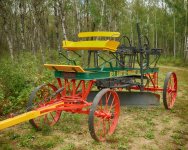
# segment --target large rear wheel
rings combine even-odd
[[[173,72],[168,72],[165,79],[164,83],[163,94],[163,99],[164,107],[167,109],[172,109],[174,105],[176,99],[177,93],[177,78],[175,73]]]
[[[108,136],[114,133],[115,129],[117,125],[120,111],[120,104],[118,95],[114,90],[110,89],[102,89],[95,97],[93,101],[93,103],[90,109],[88,124],[89,124],[89,130],[91,135],[94,140],[99,141],[105,141],[107,137]]]
[[[50,84],[43,84],[34,89],[34,90],[30,95],[28,104],[27,109],[27,111],[35,110],[40,108],[42,107],[46,107],[44,106],[49,105],[59,100],[61,96],[60,93],[57,93],[54,97],[54,92],[58,90],[54,85]],[[59,119],[61,115],[61,111],[57,110],[59,111],[56,111],[50,112],[42,116],[40,116],[36,118],[29,120],[29,121],[34,128],[38,130],[41,130],[44,125],[53,126]]]

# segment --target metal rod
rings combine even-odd
[[[139,24],[140,23],[135,24],[137,25],[138,40],[138,48],[140,52],[140,66],[141,80],[141,86],[140,90],[143,91],[144,90],[143,81],[144,74],[143,69],[143,54],[144,52],[142,48],[141,37],[140,29]]]
[[[90,67],[91,55],[91,51],[88,51],[88,69]]]

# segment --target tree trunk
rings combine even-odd
[[[188,20],[187,16],[188,18],[188,1],[186,1],[188,0],[184,1],[185,11],[185,17],[186,15],[185,20],[186,18],[185,23],[185,31],[184,35],[185,41],[185,46],[184,44],[185,49],[184,52],[185,50],[184,55],[185,61],[187,61],[188,63],[188,39],[187,32]]]
[[[20,25],[21,37],[22,49],[25,50],[26,48],[24,40],[25,39],[24,36],[24,18],[25,20],[24,16],[25,12],[24,1],[20,1],[20,6],[19,4],[20,12]]]
[[[79,33],[81,29],[80,26],[80,19],[79,10],[77,2],[77,0],[74,0],[74,3],[76,15],[76,19],[77,29],[78,33]]]
[[[9,49],[12,62],[14,60],[13,51],[13,46],[11,38],[7,35],[6,37],[7,39]]]
[[[185,48],[186,46],[185,53],[185,60],[187,63],[188,59],[188,37],[187,37],[185,45],[186,45]]]
[[[65,26],[65,16],[63,8],[62,8],[64,4],[64,0],[60,1],[62,0],[58,0],[59,5],[59,9],[61,21],[62,28],[63,34],[64,39],[67,40],[67,36]]]
[[[173,50],[174,58],[176,58],[176,25],[175,20],[176,22],[175,18],[176,20],[175,15],[174,13],[174,20],[173,18],[174,22],[174,46]]]
[[[90,1],[86,0],[86,23],[87,31],[89,31],[89,2]],[[93,28],[93,27],[92,26],[92,28]]]
[[[156,11],[155,13],[155,46],[157,49],[158,45],[158,35],[157,26],[157,22]]]
[[[13,61],[14,60],[13,49],[13,42],[12,38],[9,33],[8,30],[6,22],[5,21],[4,28],[4,29],[6,33],[6,37],[7,41],[10,54],[11,60]]]
[[[33,38],[36,38],[35,41],[36,42],[38,43],[40,52],[41,52],[42,58],[42,63],[45,63],[45,57],[42,45],[41,41],[41,37],[40,32],[38,28],[39,28],[37,25],[35,13],[36,13],[36,8],[34,7],[36,7],[34,3],[32,7],[31,5],[31,13],[34,25],[34,35],[35,37]]]
[[[131,37],[130,35],[131,39],[132,44],[134,44],[134,38],[133,25],[132,13],[132,9],[131,11],[130,14],[130,24],[131,24],[130,28],[131,32]]]
[[[58,5],[57,6],[57,1],[54,1],[54,9],[55,23],[55,30],[57,42],[57,48],[59,53],[61,50],[61,45],[59,33],[59,20],[58,13],[59,15],[57,7]]]
[[[62,28],[63,34],[64,39],[67,40],[67,36],[65,26],[65,16],[63,7],[64,3],[64,0],[60,1],[62,0],[58,0],[59,8],[60,15]],[[69,59],[69,53],[70,52],[66,51],[67,56]]]
[[[102,32],[103,28],[103,22],[104,12],[105,4],[105,0],[101,0],[102,5],[101,8],[101,17],[100,21],[99,30],[101,30]]]
[[[10,15],[10,22],[11,26],[9,30],[13,29],[11,33],[12,33],[11,38],[13,40],[11,40],[14,46],[14,53],[16,50],[20,50],[20,36],[19,36],[20,34],[18,33],[19,31],[18,17],[17,17],[19,13],[18,14],[19,7],[17,2],[16,1],[14,7],[15,11],[12,11],[12,15]]]
[[[30,32],[34,33],[30,35],[31,43],[32,47],[32,51],[34,55],[35,58],[36,56],[36,48],[37,50],[36,46],[35,42],[36,44],[36,37],[37,31],[36,22],[33,11],[32,6],[32,4],[29,5],[29,11],[30,9],[29,13],[30,11],[31,18],[30,16],[31,22],[29,23],[33,24],[33,30]]]

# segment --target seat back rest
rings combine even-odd
[[[118,32],[80,32],[78,35],[79,38],[96,37],[107,37],[116,38],[120,36],[120,33]]]

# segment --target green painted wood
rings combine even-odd
[[[125,71],[126,74],[129,71],[134,71],[138,72],[135,74],[140,74],[140,68],[130,68],[114,67],[112,72],[111,67],[109,68],[103,68],[103,71],[101,71],[101,68],[88,68],[83,70],[87,71],[82,73],[80,72],[67,72],[59,71],[55,71],[55,77],[58,78],[73,79],[82,80],[86,80],[101,79],[108,78],[116,76],[118,76],[118,72],[121,71]],[[152,73],[157,72],[160,70],[157,68],[149,68],[144,70],[144,74],[148,73]]]
[[[110,72],[89,72],[79,73],[81,72],[73,73],[75,72],[70,73],[59,71],[55,71],[55,77],[58,78],[73,79],[82,80],[86,80],[101,79],[110,77]]]

